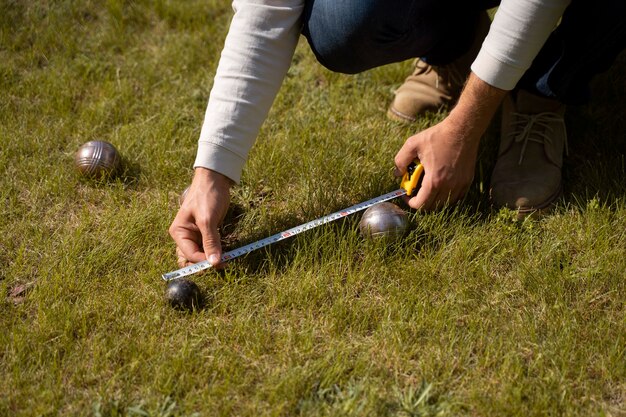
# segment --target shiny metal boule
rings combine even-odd
[[[375,239],[383,239],[386,241],[394,241],[403,237],[407,231],[408,225],[408,218],[406,212],[394,204],[388,202],[384,202],[375,205],[367,209],[364,213],[360,222],[359,229],[363,237]]]
[[[75,166],[81,176],[88,178],[96,179],[111,178],[117,174],[121,165],[121,158],[119,153],[115,147],[110,143],[105,141],[89,141],[81,146],[75,154],[74,158]]]

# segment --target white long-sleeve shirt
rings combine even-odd
[[[249,152],[277,94],[291,62],[300,33],[304,0],[233,0],[233,7],[235,11],[218,66],[209,100],[201,133],[194,167],[205,167],[221,173],[238,183]],[[571,0],[502,0],[487,37],[472,67],[472,71],[481,79],[491,85],[506,90],[513,89],[543,45]]]

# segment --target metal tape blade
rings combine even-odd
[[[249,244],[225,253],[221,256],[221,262],[226,262],[256,250],[277,242],[291,237],[306,231],[366,209],[376,204],[391,200],[406,195],[406,190],[401,188],[333,213],[303,224]],[[162,278],[167,281],[188,276],[213,267],[208,261],[204,261],[167,273],[163,274]]]

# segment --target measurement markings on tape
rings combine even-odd
[[[294,236],[309,230],[366,209],[376,204],[387,201],[407,194],[405,189],[399,189],[331,214],[284,231],[225,253],[221,256],[221,262],[226,262],[256,250],[277,242]],[[162,278],[167,281],[187,276],[213,267],[208,261],[203,261],[162,275]]]
[[[223,262],[229,261],[258,249],[299,234],[306,231],[366,209],[376,204],[391,200],[406,195],[413,195],[413,191],[419,186],[423,172],[423,167],[419,164],[411,164],[403,178],[401,184],[401,188],[347,208],[303,224],[222,254],[220,261]],[[167,273],[162,274],[162,278],[167,281],[191,275],[201,271],[213,267],[207,260]]]

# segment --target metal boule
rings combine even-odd
[[[96,179],[102,179],[114,177],[119,171],[121,164],[121,157],[118,151],[111,143],[104,141],[89,141],[81,146],[76,152],[74,156],[74,160],[76,168],[80,175],[87,178]]]
[[[406,212],[396,205],[388,202],[384,202],[375,205],[367,209],[364,213],[360,222],[359,227],[361,233],[363,237],[373,239],[383,239],[386,241],[394,241],[403,237],[407,231],[408,225],[408,218]]]

